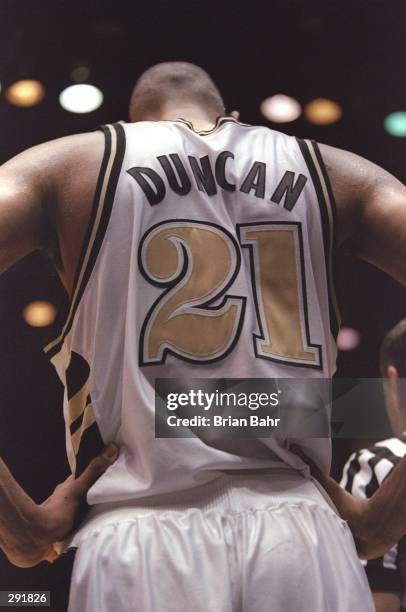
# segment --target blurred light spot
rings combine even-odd
[[[100,107],[103,101],[103,95],[101,91],[93,85],[87,84],[76,84],[68,87],[62,91],[59,97],[59,101],[62,107],[66,110],[73,113],[86,113],[91,112]]]
[[[14,105],[24,107],[31,107],[41,102],[45,95],[45,90],[43,86],[39,81],[33,80],[20,80],[9,86],[5,95],[8,102]]]
[[[331,100],[323,98],[318,98],[306,104],[304,111],[304,115],[309,122],[320,125],[328,125],[337,122],[342,116],[342,110],[339,104]]]
[[[391,135],[397,137],[406,137],[406,111],[399,111],[389,114],[384,120],[384,126],[386,131]]]
[[[297,100],[283,94],[277,94],[264,100],[261,104],[260,109],[264,117],[270,121],[277,123],[287,123],[295,120],[300,116],[302,111],[301,106]]]
[[[71,79],[78,83],[82,83],[89,79],[90,74],[90,70],[88,66],[84,65],[79,65],[74,68],[71,73]]]
[[[24,308],[23,315],[24,320],[31,326],[36,327],[45,327],[50,325],[54,322],[56,314],[56,310],[54,306],[50,303],[45,301],[36,301],[29,304]]]
[[[339,350],[344,351],[348,351],[353,350],[359,346],[361,339],[360,335],[358,331],[352,328],[343,327],[339,332],[337,339],[337,346]]]

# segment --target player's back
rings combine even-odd
[[[154,439],[155,379],[160,378],[250,378],[329,377],[334,371],[336,354],[333,336],[337,325],[331,261],[334,241],[334,210],[327,178],[317,146],[262,127],[245,126],[228,117],[219,119],[211,132],[196,133],[186,121],[145,122],[105,126],[106,145],[95,201],[78,271],[69,316],[61,335],[46,348],[66,386],[65,408],[68,453],[72,468],[81,467],[102,439],[119,441],[123,450],[119,460],[93,488],[88,499],[95,502],[135,498],[188,488],[215,477],[221,470],[263,468],[286,461],[286,442],[271,439],[259,456],[218,449],[196,437],[176,439]],[[326,456],[328,446],[322,441],[318,451]]]

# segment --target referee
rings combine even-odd
[[[382,376],[385,380],[384,385],[385,404],[394,437],[378,442],[370,448],[363,449],[351,455],[344,468],[341,485],[356,497],[369,498],[377,491],[383,481],[392,471],[406,453],[406,319],[402,319],[386,336],[381,347],[380,363]],[[365,568],[373,596],[377,612],[406,612],[406,535],[397,544],[381,557],[362,562]]]

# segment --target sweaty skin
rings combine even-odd
[[[47,251],[53,259],[63,284],[70,296],[72,291],[77,264],[90,214],[98,175],[104,151],[104,136],[100,131],[63,138],[37,146],[18,155],[0,168],[0,273],[31,252],[39,249]],[[359,256],[386,272],[401,283],[406,285],[406,188],[395,178],[378,166],[356,155],[321,144],[320,149],[328,170],[337,205],[338,225],[338,244],[348,241]],[[385,542],[379,541],[379,555],[383,545],[389,547],[406,531],[406,527],[396,504],[406,504],[406,459],[387,481],[395,482],[394,487],[401,495],[385,495],[386,488],[382,486],[371,500],[355,510],[353,497],[336,499],[337,490],[330,485],[330,493],[344,517],[352,512],[357,519],[353,522],[355,533],[365,545],[367,535],[372,539],[378,534],[370,528],[372,519],[379,521],[384,507],[387,532]],[[181,117],[189,120],[201,129],[210,129],[213,125],[199,109],[181,108],[172,109],[167,106],[164,113],[155,120],[172,120]],[[3,520],[3,534],[11,525]]]

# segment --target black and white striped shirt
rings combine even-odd
[[[353,453],[348,460],[344,468],[340,485],[357,497],[370,498],[401,459],[406,453],[406,431],[399,438],[392,438],[378,442],[373,446]],[[366,571],[370,586],[372,591],[382,591],[398,593],[403,599],[402,610],[406,610],[406,535],[383,557],[367,561],[362,561]]]

